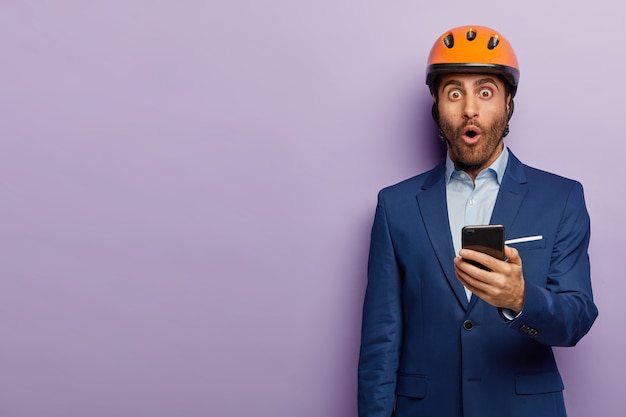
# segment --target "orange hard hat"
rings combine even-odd
[[[440,74],[454,72],[486,72],[501,75],[509,85],[511,94],[515,95],[519,79],[519,65],[513,49],[508,41],[498,32],[490,28],[482,26],[471,26],[467,25],[451,29],[440,36],[432,47],[428,60],[428,65],[426,73],[426,83],[434,94],[436,77]]]

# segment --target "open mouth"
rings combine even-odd
[[[474,143],[478,141],[480,137],[481,133],[479,128],[475,126],[471,125],[470,126],[466,126],[462,131],[462,135],[466,142],[470,143]]]

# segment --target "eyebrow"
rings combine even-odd
[[[464,85],[459,81],[454,79],[451,79],[447,81],[441,86],[442,91],[443,90],[448,86],[451,85],[461,87]]]
[[[487,78],[482,78],[475,81],[474,86],[478,86],[490,83],[494,85],[499,92],[499,88],[498,85],[494,79],[490,77],[485,77]],[[451,79],[447,81],[441,86],[442,90],[446,88],[447,86],[451,85],[459,87],[463,87],[463,84],[459,81],[455,79]]]
[[[476,86],[477,86],[489,83],[493,84],[496,88],[497,89],[499,90],[498,84],[496,83],[495,79],[489,77],[487,78],[483,78],[478,80],[473,84]]]

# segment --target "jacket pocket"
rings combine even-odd
[[[398,377],[397,390],[396,388],[397,395],[402,396],[417,398],[424,398],[426,394],[427,384],[426,377],[422,376],[412,375],[399,375]]]
[[[546,244],[546,242],[545,238],[541,238],[543,239],[533,241],[521,242],[517,242],[511,243],[507,245],[517,249],[517,250],[521,252],[522,251],[545,248]]]
[[[515,377],[515,383],[516,393],[521,395],[550,393],[562,391],[564,387],[560,374],[556,371],[551,372],[526,374],[517,374]]]

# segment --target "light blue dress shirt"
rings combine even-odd
[[[465,171],[456,170],[453,163],[447,153],[446,160],[446,194],[449,219],[455,253],[458,254],[461,248],[461,231],[463,226],[472,225],[484,225],[489,224],[506,167],[508,162],[509,154],[508,148],[504,147],[502,153],[490,166],[479,173],[474,182]],[[466,288],[466,294],[469,301],[472,293]]]

